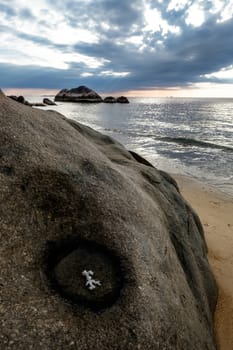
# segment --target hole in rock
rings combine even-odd
[[[50,282],[52,288],[64,298],[76,304],[82,305],[96,311],[109,307],[116,302],[120,294],[123,284],[122,270],[119,258],[115,254],[115,253],[104,246],[95,242],[82,240],[79,241],[67,240],[65,241],[55,242],[49,241],[46,251],[46,274]]]

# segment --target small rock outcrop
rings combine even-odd
[[[43,104],[48,105],[55,105],[57,104],[48,98],[44,98],[43,100]]]
[[[207,260],[207,249],[201,224],[197,215],[181,195],[176,183],[168,174],[158,170],[134,152],[129,152],[118,142],[55,112],[29,108],[6,97],[0,92],[0,235],[1,239],[0,250],[0,345],[0,349],[23,350],[27,349],[50,350],[77,349],[82,350],[175,350],[215,350],[213,318],[217,297],[217,288]]]
[[[42,107],[46,106],[45,104],[41,102],[37,102],[31,103],[24,98],[25,97],[21,95],[19,96],[9,95],[11,96],[7,96],[11,99],[24,105],[26,105],[32,107]]]
[[[104,98],[103,102],[106,103],[116,103],[117,101],[115,97],[111,96],[108,96]]]
[[[88,103],[96,103],[103,102],[103,100],[100,95],[99,95],[93,90],[85,86],[78,86],[80,87],[69,89],[62,89],[55,97],[55,101],[73,102]]]
[[[124,96],[121,96],[117,98],[117,102],[119,103],[128,104],[129,102],[128,98]]]
[[[18,101],[18,96],[12,95],[7,96],[13,100]]]
[[[17,101],[20,103],[25,104],[26,100],[25,100],[24,96],[20,95],[19,97],[18,95]]]
[[[28,101],[26,100],[25,100],[24,96],[20,95],[20,96],[11,95],[7,97],[12,98],[10,99],[14,100],[22,104],[29,105],[30,105]]]

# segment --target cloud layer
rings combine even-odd
[[[136,0],[132,1],[120,0],[72,0],[51,2],[51,0],[34,0],[31,4],[25,0],[0,1],[0,31],[1,35],[0,48],[0,76],[2,88],[50,88],[57,89],[85,84],[99,91],[105,91],[163,89],[175,87],[189,87],[194,84],[211,82],[220,83],[233,83],[233,48],[231,41],[233,30],[233,1],[209,0],[172,0],[168,1]]]

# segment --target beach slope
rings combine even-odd
[[[233,198],[226,195],[206,185],[197,182],[185,176],[175,176],[181,191],[185,198],[189,201],[200,217],[205,231],[205,235],[209,251],[208,257],[217,281],[219,289],[219,295],[217,307],[215,314],[216,339],[219,350],[233,350],[233,253]]]

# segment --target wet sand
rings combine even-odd
[[[209,186],[198,182],[190,178],[180,175],[173,175],[177,181],[182,194],[197,212],[203,225],[205,231],[205,235],[209,251],[208,258],[219,287],[219,295],[217,307],[215,314],[215,327],[218,350],[233,350],[233,198],[224,194]]]

